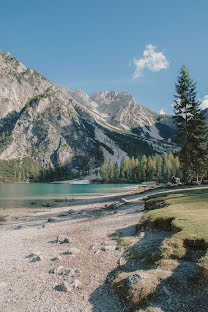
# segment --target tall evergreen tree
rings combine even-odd
[[[196,98],[196,84],[191,77],[185,65],[184,64],[181,68],[177,81],[176,86],[176,92],[174,105],[175,115],[179,131],[178,132],[177,141],[181,147],[180,157],[183,174],[184,179],[190,182],[194,174],[198,175],[203,162],[203,154],[205,154],[205,148],[204,148],[206,140],[205,138],[206,132],[204,122],[199,108],[199,104]]]

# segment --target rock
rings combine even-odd
[[[67,251],[62,254],[65,255],[75,255],[79,253],[80,251],[81,250],[75,247],[73,247],[71,248]]]
[[[64,281],[63,283],[55,287],[56,290],[64,292],[67,292],[72,290],[72,288],[68,282]]]
[[[33,258],[30,262],[34,262],[41,261],[43,259],[41,255],[37,255],[37,256]]]
[[[23,226],[19,225],[17,226],[16,226],[15,230],[19,230],[23,228]]]
[[[77,288],[80,287],[81,284],[79,280],[77,279],[76,278],[73,282],[69,283],[65,281],[61,284],[55,287],[56,290],[65,292],[72,291],[73,288]]]
[[[127,285],[131,285],[136,283],[141,279],[142,279],[141,275],[139,274],[135,274],[137,273],[133,274],[127,277],[127,280],[126,278]]]
[[[69,269],[65,269],[63,272],[63,275],[67,275],[70,276],[74,275],[75,271],[75,270],[71,268],[67,268]]]
[[[95,249],[95,245],[91,245],[88,250],[94,250]]]
[[[49,269],[49,274],[58,274],[63,273],[64,268],[62,267],[64,266],[59,266],[55,267],[50,270]]]
[[[84,210],[80,210],[79,209],[78,214],[82,214],[86,211]]]
[[[72,209],[71,209],[67,211],[68,214],[72,214],[76,212]]]
[[[59,260],[63,257],[60,256],[56,256],[58,257],[51,258],[51,262],[52,261],[54,262]]]
[[[81,284],[79,280],[77,279],[76,279],[72,282],[73,288],[78,288]]]
[[[32,253],[27,256],[24,258],[31,258],[36,256],[36,254]]]
[[[117,262],[118,265],[121,266],[125,265],[127,261],[126,260],[125,258],[121,257]]]
[[[49,220],[48,221],[49,223],[56,222],[58,220],[55,218],[51,217],[47,219]]]
[[[70,239],[66,236],[63,235],[59,235],[59,237],[58,235],[55,241],[57,243],[61,244],[65,244],[70,243]]]
[[[144,238],[145,234],[145,232],[140,232],[138,236],[140,239]]]
[[[114,204],[109,204],[111,205],[107,206],[107,209],[111,210],[115,210],[119,208],[120,207],[119,204],[112,203]]]
[[[58,217],[64,217],[68,216],[68,212],[64,212],[60,214],[59,213]]]
[[[42,206],[45,207],[51,207],[53,205],[50,203],[43,203]]]
[[[109,243],[105,241],[101,243],[102,246],[106,246],[110,244]]]
[[[96,255],[100,253],[100,250],[96,250],[98,251],[94,251],[94,255],[95,253]]]
[[[110,251],[108,250],[115,251],[116,250],[116,246],[113,246],[107,245],[101,248],[103,249],[100,250],[105,251]]]

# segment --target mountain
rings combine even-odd
[[[4,160],[18,159],[28,156],[46,168],[60,166],[66,166],[76,171],[99,167],[105,159],[120,162],[123,157],[140,153],[150,154],[156,152],[164,153],[177,150],[177,146],[172,142],[177,131],[176,125],[171,117],[157,115],[136,102],[133,96],[126,92],[106,91],[95,93],[91,97],[79,90],[70,90],[62,86],[53,83],[32,68],[26,68],[19,60],[7,53],[0,52],[0,132],[2,136],[0,142],[0,158]]]

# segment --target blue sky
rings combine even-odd
[[[208,79],[207,75],[208,69],[208,17],[208,0],[148,0],[144,1],[140,0],[49,0],[17,0],[0,1],[1,6],[0,15],[1,43],[0,49],[4,52],[8,51],[22,61],[26,66],[35,68],[54,82],[62,84],[71,89],[80,89],[89,94],[99,91],[108,90],[126,91],[134,95],[138,102],[152,110],[158,112],[162,109],[168,113],[172,112],[171,105],[173,101],[174,87],[177,75],[182,64],[186,64],[190,71],[192,77],[196,80],[198,89],[198,98],[207,100],[203,103],[208,104]],[[147,56],[143,56],[145,49]]]

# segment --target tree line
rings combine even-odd
[[[142,155],[138,155],[136,158],[134,157],[129,158],[125,157],[122,160],[119,167],[118,163],[111,161],[103,163],[100,170],[101,178],[103,182],[116,183],[120,182],[125,183],[138,183],[148,181],[167,182],[171,180],[172,176],[181,177],[180,161],[178,156],[174,156],[172,153],[168,154],[166,153],[162,156],[157,154],[150,156]]]

